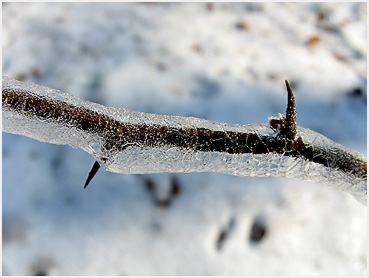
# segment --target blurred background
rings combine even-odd
[[[345,146],[365,154],[367,150],[367,3],[143,3],[3,3],[2,56],[2,75],[51,87],[103,105],[159,114],[193,116],[221,122],[243,124],[268,121],[268,117],[285,113],[286,101],[285,79],[289,80],[295,93],[299,125],[314,130]],[[79,149],[43,143],[25,137],[2,133],[2,267],[3,275],[363,275],[367,273],[367,209],[351,196],[325,185],[289,179],[239,177],[213,173],[133,175],[114,174],[101,169],[85,191],[82,187],[94,161],[92,156]]]

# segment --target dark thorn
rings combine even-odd
[[[229,237],[233,231],[235,224],[236,220],[235,220],[234,216],[232,216],[229,221],[227,225],[227,226],[220,230],[216,243],[216,247],[218,251],[221,251],[224,245],[226,239],[229,238]]]
[[[364,94],[361,88],[355,88],[351,90],[350,95],[355,97],[362,96]]]
[[[152,193],[155,189],[155,185],[156,186],[153,180],[149,178],[145,178],[144,180],[147,190]]]
[[[249,241],[253,243],[258,243],[265,237],[268,232],[268,230],[265,222],[262,218],[258,217],[254,220],[253,226],[252,224],[250,235],[249,237]]]
[[[220,231],[216,244],[217,251],[218,250],[220,251],[222,249],[224,241],[226,237],[226,230],[220,230]]]
[[[171,197],[173,200],[175,196],[176,198],[181,192],[181,188],[179,183],[176,177],[174,176],[172,176],[171,181]]]
[[[295,102],[295,98],[292,90],[288,81],[289,80],[285,80],[286,85],[288,94],[287,98],[288,100],[286,112],[286,122],[285,120],[286,125],[285,134],[287,138],[293,141],[295,141],[297,132],[297,116]]]
[[[152,198],[155,205],[156,206],[160,208],[169,208],[172,204],[175,198],[179,197],[178,196],[181,192],[181,187],[176,177],[172,175],[171,179],[171,183],[170,185],[171,187],[166,198],[159,198],[157,195],[157,186],[153,180],[149,178],[145,178],[144,180],[146,187],[146,188],[149,192]]]
[[[86,188],[99,169],[100,167],[100,165],[96,160],[95,163],[94,163],[92,168],[88,175],[87,179],[85,183],[84,188]]]

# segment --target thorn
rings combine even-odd
[[[89,173],[87,179],[85,183],[84,188],[86,188],[99,169],[100,167],[100,165],[96,160],[95,163],[94,163],[92,168]]]
[[[286,122],[285,134],[287,138],[293,140],[291,141],[295,141],[297,132],[297,115],[295,103],[295,98],[292,90],[288,81],[289,80],[285,80],[288,95],[287,96],[287,100],[286,119],[285,124]]]

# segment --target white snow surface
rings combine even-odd
[[[314,130],[347,147],[366,154],[367,130],[366,3],[213,3],[152,4],[119,3],[7,3],[3,7],[3,74],[13,78],[48,86],[104,105],[166,115],[193,116],[226,123],[243,124],[267,121],[269,117],[285,111],[286,94],[283,80],[289,79],[295,92],[299,125]],[[213,173],[130,175],[115,174],[100,170],[86,190],[83,185],[94,159],[82,150],[39,142],[26,137],[3,133],[2,165],[3,211],[3,275],[317,275],[367,275],[367,209],[350,195],[324,185],[284,178],[245,178]]]

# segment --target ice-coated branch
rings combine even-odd
[[[367,187],[367,163],[364,155],[350,150],[311,130],[297,127],[293,93],[287,81],[288,97],[288,106],[286,116],[281,115],[279,119],[271,119],[269,124],[231,125],[190,117],[158,115],[132,111],[120,108],[112,108],[82,100],[74,96],[52,89],[3,77],[2,102],[3,131],[27,136],[44,142],[68,145],[81,148],[93,155],[96,161],[85,185],[86,186],[101,165],[110,171],[124,173],[193,172],[220,172],[234,175],[249,176],[269,176],[297,178],[330,184],[337,188],[352,194],[362,203],[366,205]]]

